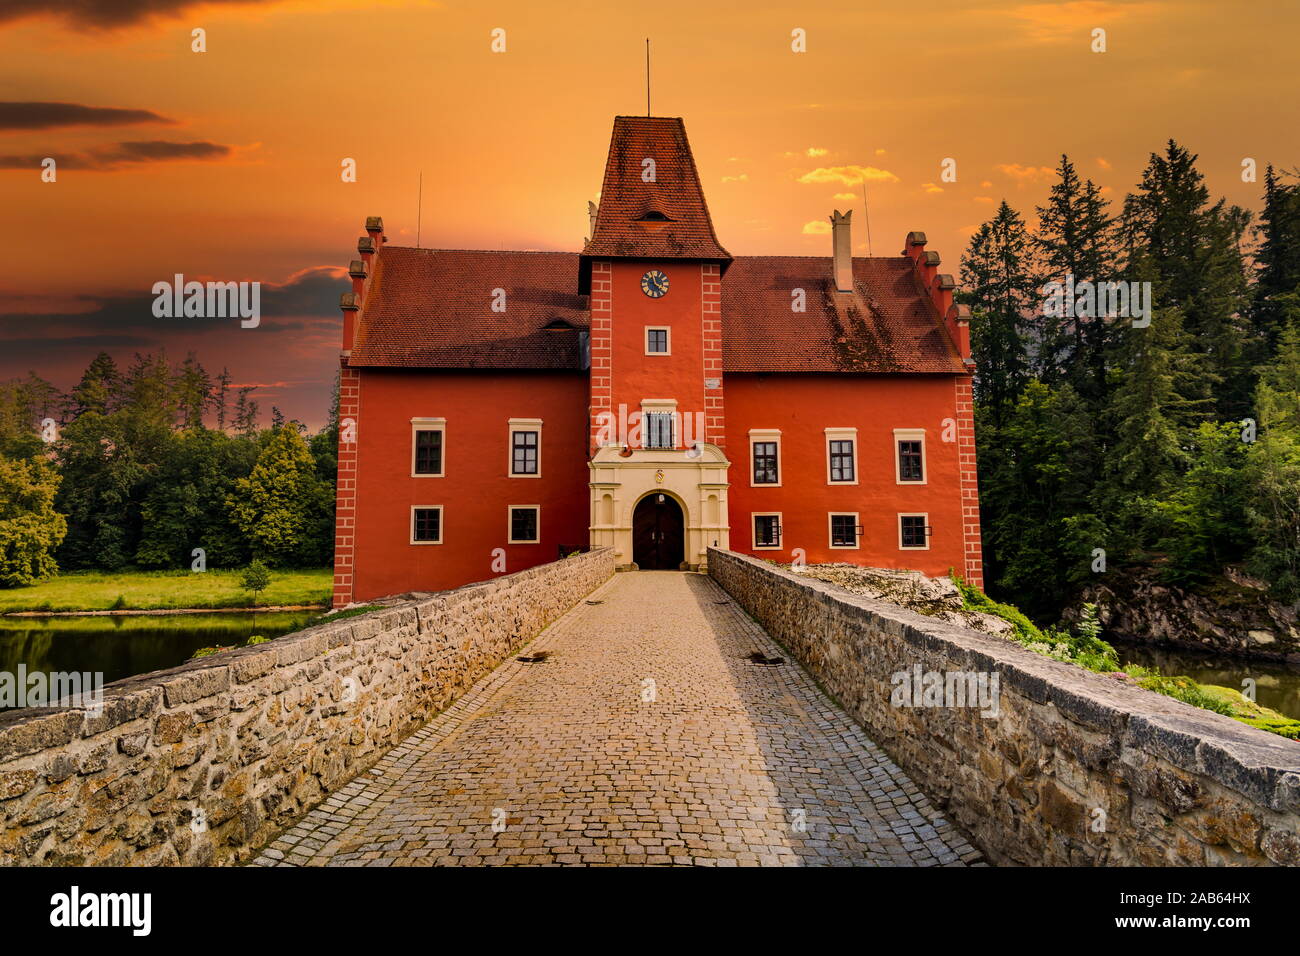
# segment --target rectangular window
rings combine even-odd
[[[642,445],[649,449],[668,449],[675,448],[673,424],[674,414],[670,412],[646,412],[643,417],[645,437]]]
[[[442,506],[424,507],[417,506],[412,508],[412,526],[411,543],[437,544],[442,542]]]
[[[537,475],[539,471],[539,448],[540,434],[532,429],[525,431],[512,431],[511,436],[512,453],[511,464],[511,475]]]
[[[539,506],[509,506],[509,543],[536,543],[540,540],[539,531]]]
[[[419,475],[439,476],[443,474],[443,431],[439,429],[418,429],[414,430],[414,459],[413,474]]]
[[[927,525],[928,515],[900,515],[900,549],[928,549],[929,545],[928,539],[932,529]]]
[[[756,441],[752,443],[753,455],[753,484],[778,484],[778,466],[777,443],[773,441]]]
[[[646,354],[670,354],[668,328],[648,328],[646,330]]]
[[[754,515],[754,548],[779,548],[781,535],[780,514],[775,514]]]
[[[829,443],[830,469],[830,482],[855,482],[854,454],[853,450],[854,441],[850,439],[832,439]]]
[[[831,513],[830,521],[831,546],[837,548],[857,548],[860,531],[858,524],[858,515],[854,513],[835,514]]]
[[[924,480],[923,469],[922,442],[918,440],[901,440],[897,442],[898,450],[899,481],[906,482],[919,482]]]

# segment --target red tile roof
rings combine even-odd
[[[578,255],[573,253],[419,249],[384,245],[377,256],[349,362],[351,366],[530,369],[580,369],[579,330],[588,328],[588,298],[577,294]],[[494,312],[491,308],[496,288],[505,290],[505,312]],[[574,329],[546,330],[560,322]]]
[[[615,118],[594,233],[583,250],[583,257],[694,258],[726,261],[731,258],[716,238],[682,118],[620,116]],[[643,181],[645,159],[654,160],[654,182]]]
[[[378,255],[349,363],[353,366],[570,370],[582,368],[579,331],[589,328],[588,299],[576,293],[579,255],[571,253],[415,249],[385,245]],[[820,257],[743,257],[736,259],[721,284],[725,372],[964,373],[962,362],[931,303],[918,284],[908,257],[853,259],[857,290],[852,296],[835,293],[830,256]],[[493,289],[505,289],[507,311],[492,312]],[[805,290],[806,312],[791,311],[793,289]]]
[[[824,372],[963,373],[964,366],[934,307],[915,278],[910,258],[854,258],[852,267],[857,288],[853,296],[836,294],[831,257],[737,257],[722,282],[723,367],[726,372]],[[792,312],[792,290],[805,289],[806,312]]]

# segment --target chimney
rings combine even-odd
[[[594,239],[595,228],[598,212],[598,205],[592,201],[588,201],[589,229],[589,240]]]
[[[852,268],[852,250],[850,230],[851,210],[842,214],[836,210],[830,220],[833,228],[833,264],[836,289],[840,292],[852,292],[854,287]]]
[[[377,216],[371,216],[366,218],[366,229],[369,236],[374,242],[375,251],[379,250],[386,240],[382,218]]]

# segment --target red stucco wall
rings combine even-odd
[[[958,441],[944,442],[945,420],[951,420],[948,436],[957,437],[956,393],[953,376],[784,376],[728,375],[725,380],[730,490],[731,546],[734,550],[784,562],[792,560],[794,548],[803,548],[807,562],[839,561],[874,566],[913,568],[931,574],[947,574],[950,568],[967,574]],[[857,427],[858,485],[827,485],[825,427]],[[781,429],[781,487],[751,486],[750,429]],[[895,428],[925,429],[927,484],[896,484],[894,437]],[[901,550],[898,545],[898,513],[927,513],[933,530],[929,551]],[[863,530],[857,550],[832,549],[829,544],[828,512],[857,512]],[[782,512],[784,532],[780,550],[753,550],[753,512]]]
[[[518,571],[556,559],[559,545],[584,544],[588,541],[587,380],[586,373],[410,372],[361,369],[358,408],[354,564],[351,601],[359,601],[412,590],[441,590]],[[445,417],[445,477],[411,477],[411,417]],[[541,478],[508,477],[508,421],[512,418],[542,418]],[[410,544],[410,510],[413,505],[443,505],[443,544]],[[507,505],[540,505],[540,544],[508,544]],[[493,550],[505,550],[505,567],[493,569]]]

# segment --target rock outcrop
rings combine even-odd
[[[1255,659],[1300,662],[1300,604],[1284,604],[1269,600],[1264,584],[1235,571],[1194,591],[1161,583],[1154,572],[1125,570],[1104,576],[1101,582],[1086,589],[1081,602],[1097,603],[1100,620],[1107,634],[1132,640],[1250,657]],[[1078,620],[1079,606],[1067,610],[1066,620]]]

